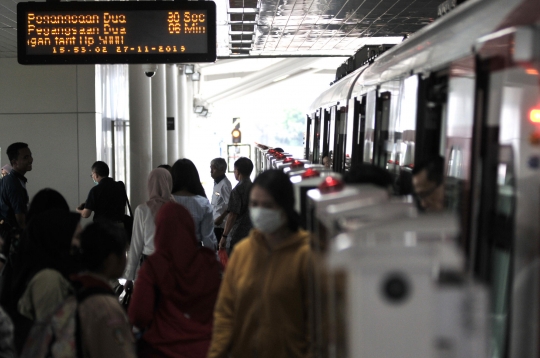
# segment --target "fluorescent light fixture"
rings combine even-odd
[[[193,74],[194,72],[194,65],[192,64],[186,64],[188,65],[184,65],[184,73],[187,74]]]
[[[200,80],[200,76],[201,76],[200,72],[195,72],[191,75],[193,76],[191,77],[193,81],[198,81]]]
[[[207,116],[208,113],[208,109],[204,108],[200,114],[202,116]]]
[[[196,113],[201,113],[203,111],[204,107],[202,106],[195,106],[194,111]]]

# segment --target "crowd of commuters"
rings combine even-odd
[[[3,167],[0,182],[0,259],[2,274],[0,310],[0,357],[46,357],[50,356],[79,357],[307,357],[309,353],[307,314],[307,282],[311,263],[309,235],[299,228],[292,185],[284,173],[272,170],[262,173],[251,183],[253,164],[249,158],[239,158],[234,164],[234,178],[239,182],[233,187],[226,175],[228,165],[222,157],[210,161],[210,173],[214,183],[212,195],[207,197],[194,163],[187,159],[179,159],[173,166],[163,165],[149,172],[147,190],[148,200],[135,208],[131,230],[126,230],[126,207],[129,203],[124,183],[115,181],[110,175],[108,165],[100,160],[91,166],[91,177],[94,183],[85,202],[72,211],[63,196],[54,189],[42,189],[29,201],[25,174],[32,169],[33,156],[26,143],[13,143],[7,150],[10,165]],[[113,286],[121,278],[126,279],[125,287],[134,290],[127,310],[120,303]],[[230,256],[226,270],[218,258],[217,250],[226,250]],[[82,229],[80,221],[93,215],[93,222]]]

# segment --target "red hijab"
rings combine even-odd
[[[194,221],[187,209],[176,203],[168,202],[162,206],[156,217],[155,252],[145,262],[142,269],[150,269],[156,273],[156,277],[161,278],[156,284],[164,298],[173,301],[184,313],[189,313],[192,319],[202,323],[211,322],[213,318],[213,310],[219,289],[221,267],[213,250],[199,246],[196,238]]]

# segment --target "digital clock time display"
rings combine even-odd
[[[83,2],[49,3],[18,3],[18,61],[22,64],[148,63],[206,62],[213,62],[216,58],[216,47],[215,4],[209,1],[197,2],[165,2],[143,1],[141,2]]]

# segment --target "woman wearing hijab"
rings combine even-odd
[[[299,228],[299,216],[294,210],[294,196],[293,187],[287,175],[280,170],[267,170],[256,178],[251,188],[249,199],[249,214],[254,227],[249,236],[237,244],[226,269],[215,310],[212,344],[207,358],[224,358],[228,357],[243,358],[272,358],[276,357],[301,358],[310,357],[310,347],[308,339],[308,280],[311,263],[310,238],[308,233]]]
[[[170,201],[175,201],[171,193],[172,189],[172,176],[168,170],[162,168],[158,168],[151,171],[149,175],[147,185],[149,200],[145,203],[138,206],[135,211],[131,245],[128,257],[128,264],[124,276],[128,281],[126,286],[131,286],[131,281],[135,279],[137,269],[147,256],[151,255],[154,251],[155,217],[161,206]]]
[[[24,260],[20,270],[15,277],[12,293],[18,302],[18,313],[32,321],[41,320],[48,316],[73,291],[68,277],[78,271],[79,267],[78,257],[72,254],[72,242],[76,231],[80,229],[80,215],[61,209],[51,209],[35,216],[29,224],[24,239],[28,239],[28,245],[24,245],[24,250],[21,254]],[[25,325],[15,325],[15,336],[18,350],[22,348],[19,344],[24,341],[28,333]]]
[[[214,229],[213,210],[202,186],[198,172],[193,162],[188,159],[179,159],[174,164],[172,168],[173,182],[173,192],[174,200],[185,207],[190,213],[194,220],[197,239],[200,244],[215,251],[217,250],[217,239],[215,238]]]
[[[194,222],[189,213],[183,206],[173,203],[166,203],[160,210],[156,218],[155,251],[141,267],[128,312],[131,323],[144,332],[139,342],[139,357],[168,357],[201,358],[206,357],[211,337],[214,306],[220,285],[221,267],[216,258],[214,251],[200,246],[196,239]]]

